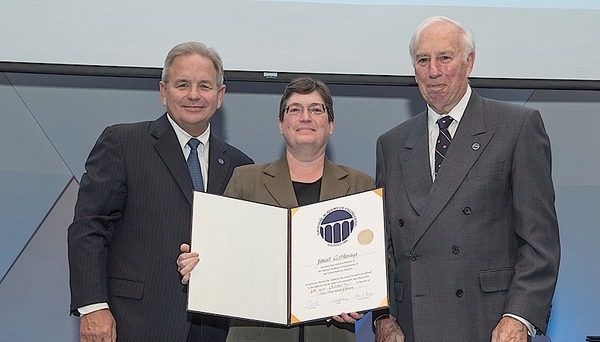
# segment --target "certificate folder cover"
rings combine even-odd
[[[188,287],[188,310],[198,312],[285,325],[290,325],[327,318],[345,312],[358,312],[388,306],[382,188],[290,209],[200,192],[194,194],[191,249],[200,254],[200,263],[194,268]]]

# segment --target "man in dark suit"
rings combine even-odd
[[[190,238],[193,190],[204,190],[219,194],[223,192],[235,167],[253,162],[245,154],[210,133],[210,120],[221,105],[225,91],[222,62],[217,52],[201,43],[191,42],[177,45],[167,55],[160,84],[160,93],[167,112],[155,121],[116,125],[106,128],[92,150],[86,163],[86,173],[82,176],[74,220],[68,231],[68,242],[71,292],[71,313],[80,316],[80,335],[82,341],[116,341],[145,341],[211,341],[225,340],[227,325],[213,318],[193,316],[186,313],[186,293],[174,264],[179,252],[179,245]],[[186,157],[200,165],[202,178],[194,184],[186,163]],[[187,143],[192,137],[201,141],[196,158]]]
[[[382,135],[377,142],[377,185],[385,188],[386,221],[391,253],[390,264],[391,316],[383,316],[376,320],[378,341],[479,341],[527,341],[528,336],[546,332],[558,272],[560,249],[552,180],[550,144],[539,112],[533,109],[482,98],[469,87],[468,78],[474,64],[475,48],[472,35],[456,22],[444,17],[435,17],[426,20],[416,31],[411,41],[410,48],[417,84],[427,104],[426,110]]]

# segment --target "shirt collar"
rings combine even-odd
[[[194,138],[199,139],[202,144],[200,149],[201,153],[207,145],[210,134],[210,122],[207,128],[200,136],[194,137],[181,128],[168,114],[167,117],[176,134],[182,150],[185,148],[189,139]]]
[[[453,118],[457,126],[461,120],[472,93],[471,87],[467,84],[467,89],[465,93],[459,102],[455,107],[451,109],[449,113],[442,115],[437,113],[427,104],[428,116],[428,127],[434,127],[438,119],[443,116],[449,115]]]

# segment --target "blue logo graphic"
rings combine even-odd
[[[321,221],[319,225],[319,234],[325,241],[331,244],[338,245],[344,243],[351,234],[356,224],[356,219],[353,213],[348,208],[341,209],[337,208],[327,213],[327,214]]]

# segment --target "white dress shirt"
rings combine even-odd
[[[452,137],[454,137],[459,124],[461,120],[472,93],[470,86],[468,86],[466,93],[455,107],[447,114],[438,114],[427,104],[428,118],[428,129],[429,145],[430,167],[432,178],[435,182],[435,151],[436,143],[439,133],[439,127],[437,124],[438,119],[449,114],[453,119],[448,129]]]
[[[193,137],[188,133],[178,126],[176,122],[171,119],[170,115],[167,115],[168,119],[176,134],[183,152],[186,161],[190,153],[191,149],[187,144],[190,138],[194,138],[198,139],[202,143],[198,147],[198,155],[201,167],[203,181],[205,191],[207,188],[208,179],[209,155],[209,150],[210,123],[205,131],[199,136]]]

